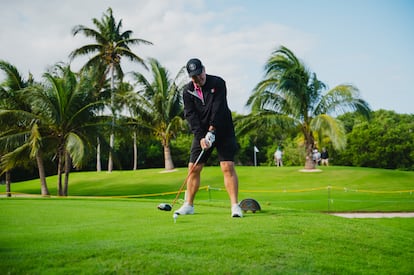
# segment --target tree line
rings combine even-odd
[[[16,67],[4,60],[0,60],[0,70],[6,75],[0,86],[0,170],[6,184],[11,183],[11,172],[24,172],[24,177],[35,176],[40,178],[42,195],[49,195],[46,180],[47,175],[58,174],[58,196],[68,196],[69,172],[76,170],[95,170],[132,169],[158,167],[169,169],[187,164],[188,152],[192,137],[186,123],[183,119],[182,88],[188,80],[184,72],[184,67],[174,76],[154,58],[143,59],[131,50],[132,45],[153,45],[150,41],[132,37],[133,31],[122,31],[122,20],[116,21],[110,7],[100,19],[92,19],[95,29],[80,25],[73,27],[73,35],[83,34],[94,41],[69,53],[70,60],[85,55],[93,55],[78,72],[73,72],[69,64],[58,63],[43,75],[42,81],[35,81],[31,75],[24,79]],[[311,158],[312,149],[322,146],[329,148],[336,164],[413,169],[413,142],[405,139],[412,137],[412,116],[402,117],[396,114],[390,120],[402,122],[404,134],[391,128],[396,125],[388,125],[389,131],[382,132],[383,136],[391,133],[406,145],[399,145],[390,142],[385,149],[389,152],[397,152],[392,163],[382,159],[375,162],[371,146],[364,150],[358,142],[366,145],[378,114],[372,112],[368,103],[361,98],[357,87],[347,84],[341,84],[330,89],[298,58],[287,47],[279,46],[271,54],[265,65],[265,78],[255,86],[246,104],[252,110],[246,115],[233,114],[240,148],[237,161],[238,165],[251,165],[254,145],[260,148],[259,162],[262,166],[271,164],[272,155],[277,146],[283,147],[285,154],[285,164],[304,165],[306,169],[314,169],[315,165]],[[142,72],[133,72],[131,81],[125,81],[121,63],[123,57],[136,62],[144,69],[150,72],[149,78]],[[364,135],[354,134],[365,129]],[[213,156],[208,164],[215,165]],[[353,154],[353,150],[359,150],[360,155]],[[388,117],[386,110],[381,118]]]

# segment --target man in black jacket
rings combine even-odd
[[[200,185],[200,174],[204,164],[210,156],[213,149],[216,148],[224,178],[224,183],[231,202],[231,217],[242,217],[242,211],[238,204],[238,177],[235,170],[234,161],[237,146],[231,112],[228,106],[226,97],[227,93],[225,81],[221,77],[206,74],[205,68],[199,59],[193,58],[188,61],[186,66],[188,74],[192,79],[184,88],[183,94],[184,108],[184,114],[194,135],[191,147],[189,169],[191,170],[198,156],[204,151],[202,157],[188,178],[187,185],[187,192],[186,201],[182,207],[174,213],[178,215],[194,214],[194,199]]]
[[[323,148],[322,150],[321,157],[321,165],[324,165],[329,166],[329,155],[327,150],[325,149],[327,148]]]

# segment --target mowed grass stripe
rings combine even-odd
[[[0,199],[0,208],[3,214],[0,220],[0,233],[2,237],[0,243],[0,269],[6,274],[135,274],[139,273],[154,274],[288,274],[296,273],[317,274],[410,274],[414,268],[413,259],[414,219],[347,219],[314,212],[285,208],[271,204],[255,214],[248,212],[243,219],[230,219],[230,210],[225,202],[202,202],[196,206],[196,215],[179,217],[174,224],[171,212],[164,212],[156,209],[157,200],[133,199],[13,199]]]

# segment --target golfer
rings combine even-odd
[[[236,140],[231,112],[228,106],[226,97],[227,91],[225,82],[221,77],[206,74],[205,68],[199,59],[194,58],[188,61],[186,67],[189,76],[192,80],[184,88],[183,94],[184,110],[184,114],[194,135],[191,147],[189,169],[191,170],[197,158],[204,149],[204,153],[198,164],[193,170],[187,181],[187,193],[186,200],[182,207],[174,213],[179,215],[194,214],[194,199],[200,185],[200,173],[205,163],[211,154],[213,149],[216,148],[224,178],[224,183],[231,202],[231,217],[242,217],[242,211],[238,204],[238,177],[235,170],[234,159],[237,148]]]

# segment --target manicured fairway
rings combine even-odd
[[[257,200],[263,205],[272,205],[289,209],[308,210],[322,212],[333,211],[337,212],[352,211],[414,211],[414,172],[409,172],[379,169],[344,167],[321,167],[322,172],[308,173],[300,172],[302,167],[243,167],[237,167],[239,178],[240,200],[247,198],[253,198]],[[84,196],[146,198],[171,202],[186,176],[187,169],[179,167],[176,171],[166,173],[161,169],[150,169],[133,171],[95,172],[70,173],[69,196]],[[207,167],[203,170],[202,179],[202,189],[197,195],[197,201],[228,203],[228,197],[223,185],[223,180],[219,167]],[[36,179],[31,181],[12,184],[12,191],[21,193],[40,194],[40,181]],[[48,177],[48,185],[52,195],[56,194],[57,177]],[[5,191],[5,187],[1,184],[0,193]]]
[[[171,212],[158,211],[155,207],[162,202],[171,202],[174,194],[150,197],[116,198],[103,196],[134,196],[143,194],[173,191],[181,184],[185,170],[172,173],[162,173],[158,170],[116,172],[111,174],[105,173],[75,173],[71,175],[70,192],[84,198],[0,198],[0,269],[2,274],[412,274],[414,270],[414,218],[351,219],[334,216],[325,213],[328,206],[328,190],[307,190],[325,185],[335,178],[337,186],[345,185],[349,176],[347,190],[332,189],[329,198],[330,207],[343,209],[356,208],[390,211],[399,208],[405,211],[414,210],[414,199],[409,192],[392,193],[393,190],[408,190],[413,188],[413,173],[383,170],[334,168],[308,176],[293,168],[277,171],[264,168],[249,170],[242,167],[239,171],[241,187],[240,197],[252,196],[261,203],[262,211],[255,213],[248,212],[243,219],[231,219],[226,193],[222,190],[201,190],[198,197],[195,215],[179,217],[174,224]],[[214,166],[205,170],[204,180],[218,188],[222,186],[220,173]],[[13,184],[12,189],[26,192],[37,187],[38,181]],[[94,199],[85,196],[100,195]],[[382,190],[386,193],[375,193]],[[369,191],[361,192],[356,189]]]
[[[231,219],[228,207],[214,203],[203,203],[197,207],[197,213],[192,216],[180,216],[174,224],[171,213],[159,211],[153,201],[105,199],[1,199],[2,218],[0,222],[0,233],[2,237],[0,243],[1,270],[7,274],[105,274],[109,273],[124,274],[144,273],[149,274],[210,274],[279,274],[296,273],[319,274],[347,274],[351,273],[366,274],[408,274],[414,270],[413,256],[414,219],[346,219],[325,214],[271,207],[256,214],[249,213],[242,219]]]

